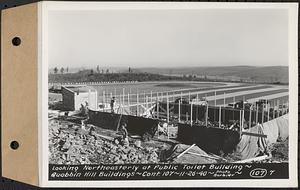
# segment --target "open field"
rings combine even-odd
[[[271,97],[268,99],[275,99],[273,94],[279,94],[279,97],[284,97],[288,99],[287,95],[288,91],[288,86],[281,85],[251,84],[236,83],[192,82],[173,81],[163,82],[151,82],[129,83],[122,83],[94,85],[90,85],[98,91],[98,103],[109,103],[112,96],[116,97],[117,104],[122,103],[126,105],[137,103],[137,94],[139,94],[139,103],[151,102],[151,95],[154,102],[157,96],[159,96],[161,100],[165,101],[168,95],[169,100],[173,101],[177,98],[181,97],[186,98],[194,98],[198,96],[199,99],[206,97],[210,105],[214,105],[216,100],[217,105],[224,105],[224,92],[225,94],[225,102],[226,104],[242,100],[247,100],[260,99],[260,97]],[[62,99],[61,94],[49,93],[49,100],[61,101]],[[105,97],[102,95],[105,94]]]
[[[232,78],[236,80],[246,79],[251,81],[271,83],[277,82],[284,83],[288,83],[288,66],[270,66],[266,67],[244,66],[226,66],[224,67],[193,67],[171,68],[142,68],[137,70],[141,72],[146,72],[159,74],[163,74],[170,75],[171,72],[175,76],[190,75],[194,75],[198,77],[206,77],[207,79],[211,79],[228,80]]]
[[[125,105],[139,103],[144,103],[153,101],[157,101],[156,100],[157,95],[161,101],[166,101],[167,97],[168,97],[170,101],[176,101],[174,100],[181,97],[186,98],[194,98],[198,97],[200,99],[206,97],[210,105],[214,105],[216,98],[216,105],[224,105],[224,92],[225,94],[225,102],[226,104],[243,100],[254,99],[258,99],[264,96],[269,96],[273,94],[284,93],[288,93],[288,86],[277,85],[243,84],[232,83],[220,85],[220,83],[216,83],[215,87],[212,82],[208,85],[204,83],[202,87],[186,88],[156,88],[156,84],[152,83],[151,85],[139,84],[141,85],[135,84],[135,88],[129,89],[121,85],[112,85],[108,87],[104,86],[92,86],[98,90],[98,103],[109,103],[111,98],[115,95],[117,103],[119,102]],[[105,92],[105,98],[102,96]],[[274,97],[269,99],[275,99]],[[139,95],[137,96],[137,92]]]
[[[202,82],[180,81],[173,81],[163,82],[157,81],[155,82],[144,82],[124,84],[124,83],[109,84],[97,85],[92,85],[92,87],[96,89],[98,92],[99,96],[103,96],[102,95],[104,91],[106,95],[108,95],[112,94],[114,96],[122,95],[123,93],[123,88],[126,95],[127,93],[133,94],[141,93],[159,92],[174,91],[178,90],[182,91],[185,89],[193,90],[198,89],[196,90],[210,88],[228,86],[233,85],[229,83]]]

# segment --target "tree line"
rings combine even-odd
[[[56,74],[62,74],[69,73],[69,69],[67,66],[66,68],[62,67],[60,69],[57,67],[56,66],[53,70],[53,73]],[[96,69],[96,73],[106,74],[113,73],[113,72],[108,69],[109,68],[105,69],[100,69],[99,65],[97,65]],[[131,67],[128,67],[128,73],[132,73],[133,71]],[[94,72],[95,74],[94,69],[90,69],[90,74],[94,74]]]

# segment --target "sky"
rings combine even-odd
[[[200,10],[118,10],[76,11],[49,11],[48,30],[49,67],[67,67],[71,68],[86,67],[128,67],[136,68],[140,67],[172,67],[231,66],[242,65],[259,66],[288,65],[288,11],[281,9],[225,9],[204,9]]]

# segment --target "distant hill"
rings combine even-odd
[[[243,66],[228,66],[226,67],[195,67],[173,68],[144,68],[134,69],[135,72],[144,72],[157,74],[172,75],[193,75],[205,77],[210,77],[215,76],[220,77],[224,77],[226,78],[231,77],[243,79],[247,79],[253,81],[259,82],[274,83],[288,83],[288,66],[269,66],[265,67]]]
[[[108,74],[95,73],[94,71],[88,70],[83,70],[85,71],[81,71],[74,73],[68,73],[60,74],[62,73],[52,74],[53,73],[48,74],[48,79],[49,83],[65,83],[86,82],[104,82],[123,81],[156,81],[177,80],[183,80],[183,78],[182,77],[170,76],[161,75],[157,74],[145,73],[106,73]]]

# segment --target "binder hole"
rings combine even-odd
[[[15,46],[19,46],[21,43],[21,39],[18,37],[14,37],[12,40],[12,44]]]
[[[15,150],[19,148],[19,143],[16,141],[12,141],[10,145],[11,149]]]

